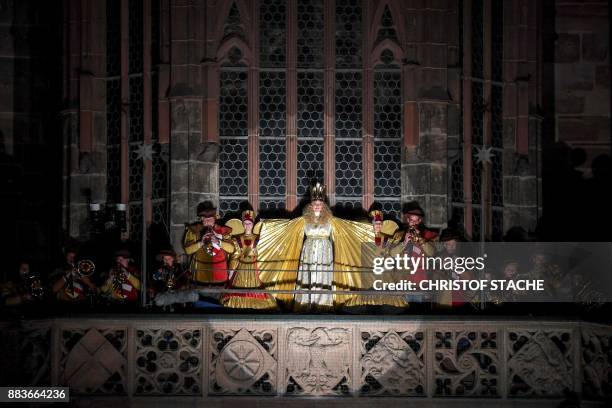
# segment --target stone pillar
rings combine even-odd
[[[432,5],[422,11],[422,22],[428,21],[427,26],[420,30],[417,47],[417,55],[420,66],[412,69],[404,67],[404,81],[406,85],[404,97],[405,105],[405,146],[402,161],[402,201],[418,200],[427,215],[426,224],[435,227],[444,226],[447,221],[447,134],[448,100],[447,77],[447,42],[448,32],[446,3],[436,6]],[[410,73],[414,69],[414,85],[409,85],[412,80]]]
[[[542,120],[538,113],[540,97],[541,77],[538,73],[542,56],[540,48],[536,46],[529,46],[533,38],[539,38],[537,31],[541,18],[537,5],[529,2],[504,2],[504,81],[505,85],[503,110],[504,120],[504,149],[503,158],[504,188],[504,232],[512,227],[519,226],[528,231],[533,231],[541,214],[541,136]]]
[[[210,200],[218,205],[218,154],[219,148],[217,143],[208,141],[209,136],[214,141],[214,135],[204,135],[202,115],[209,107],[204,101],[203,73],[208,71],[201,62],[206,50],[204,38],[205,27],[202,27],[206,6],[203,2],[196,1],[184,3],[171,3],[171,52],[170,129],[171,175],[170,180],[170,236],[171,242],[177,253],[182,253],[182,242],[185,224],[196,221],[196,206],[201,201]]]
[[[462,125],[461,108],[462,101],[461,88],[462,75],[459,41],[459,13],[463,13],[463,10],[459,8],[459,2],[449,6],[449,10],[447,16],[447,22],[449,29],[447,52],[448,59],[447,80],[450,98],[447,110],[447,161],[448,165],[447,178],[447,216],[450,220],[452,216],[452,198],[451,185],[452,181],[450,167],[451,163],[456,160],[460,160],[463,153],[462,147],[461,132]]]
[[[105,1],[82,1],[79,5],[71,1],[68,12],[70,17],[68,22],[70,35],[66,51],[72,72],[68,72],[70,85],[69,97],[73,99],[68,103],[75,108],[65,110],[62,116],[66,158],[64,172],[67,191],[64,207],[65,226],[70,237],[81,239],[87,238],[89,233],[88,219],[89,203],[101,203],[106,201],[106,112],[105,95],[106,89],[105,78],[105,24],[106,8]],[[78,88],[72,86],[78,80]]]

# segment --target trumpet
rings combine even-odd
[[[202,233],[200,239],[202,241],[205,250],[208,255],[213,256],[214,254],[214,248],[212,240],[208,237],[205,236],[209,234],[214,234],[214,232],[213,227],[209,226],[206,226],[202,231]]]
[[[420,232],[415,226],[409,225],[408,224],[407,233],[407,234],[411,235],[412,239],[410,240],[414,243],[418,244],[422,244],[423,243],[423,239]]]
[[[95,271],[95,265],[92,260],[84,259],[86,260],[81,260],[77,263],[75,268],[78,275],[83,277],[88,277],[92,275]]]

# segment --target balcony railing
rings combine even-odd
[[[523,402],[536,398],[556,400],[575,395],[584,400],[602,401],[612,396],[612,327],[578,321],[493,318],[391,316],[327,316],[163,315],[127,316],[117,315],[111,317],[91,316],[22,321],[19,325],[2,323],[2,384],[68,386],[72,397],[149,397],[169,395],[202,400],[224,396],[272,396],[293,397],[316,396],[352,398],[361,397],[397,397],[410,400],[477,399]]]

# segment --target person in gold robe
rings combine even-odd
[[[233,272],[229,282],[229,288],[234,289],[262,289],[264,286],[259,277],[259,270],[257,260],[257,246],[259,239],[258,235],[254,230],[255,212],[251,210],[246,210],[242,212],[241,221],[235,219],[227,222],[231,225],[234,245],[234,249],[231,255],[229,265],[230,273]],[[246,291],[243,293],[227,293],[221,299],[221,303],[224,307],[242,309],[277,310],[277,304],[274,298],[270,295],[266,293],[251,293]],[[236,225],[239,221],[240,225]]]
[[[258,264],[260,268],[260,278],[269,289],[283,291],[296,289],[303,292],[294,295],[286,293],[276,293],[275,298],[298,311],[330,311],[335,307],[340,307],[351,296],[347,294],[332,294],[331,290],[346,291],[369,287],[373,274],[366,268],[362,267],[361,244],[374,241],[374,235],[370,224],[344,220],[333,216],[325,201],[325,187],[318,183],[311,190],[311,201],[305,208],[302,216],[291,220],[267,220],[263,222],[258,245]]]
[[[402,309],[408,307],[408,302],[406,302],[402,295],[394,295],[387,293],[372,295],[357,295],[353,296],[345,303],[344,308],[347,312],[354,313],[368,312],[371,307],[382,308],[385,313],[394,313],[401,312]],[[374,242],[373,240],[374,251],[373,255],[377,257],[391,257],[396,250],[397,244],[393,242],[393,235],[399,228],[397,224],[391,220],[384,220],[384,215],[382,211],[378,210],[374,210],[369,213],[374,234]],[[386,282],[398,282],[397,274],[392,271],[388,271],[376,278]],[[373,259],[367,263],[373,265]],[[372,290],[375,288],[362,288]]]

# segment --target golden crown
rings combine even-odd
[[[325,186],[317,182],[312,188],[311,186],[310,195],[311,201],[319,200],[324,201],[325,199]]]

